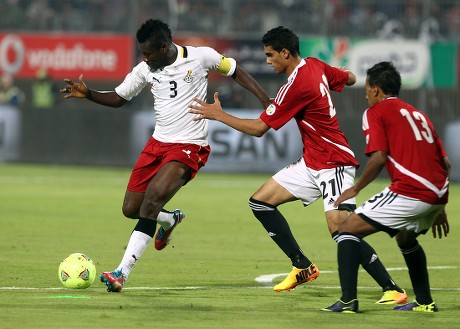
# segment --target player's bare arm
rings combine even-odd
[[[356,75],[345,67],[339,66],[340,67],[335,67],[343,71],[348,73],[348,79],[346,83],[347,86],[350,86],[355,84],[356,82]]]
[[[85,98],[94,102],[98,104],[113,107],[120,107],[128,102],[113,91],[102,92],[94,90],[89,89],[86,84],[83,80],[83,75],[80,75],[78,83],[69,79],[64,79],[64,82],[67,84],[64,88],[60,89],[60,93],[63,93],[65,99],[72,98]]]
[[[354,85],[356,82],[356,78],[355,74],[350,71],[346,70],[345,70],[348,74],[348,79],[346,85],[349,86]]]
[[[380,173],[384,167],[387,157],[387,153],[383,151],[376,151],[371,154],[369,158],[365,168],[360,178],[356,184],[350,188],[344,191],[339,197],[334,204],[335,207],[337,207],[344,201],[357,196],[361,190],[374,180]]]
[[[237,65],[235,72],[233,76],[235,81],[240,85],[251,92],[259,99],[262,104],[265,109],[271,104],[271,100],[268,94],[262,88],[252,76],[247,73],[244,69]]]
[[[217,91],[214,94],[214,103],[210,104],[193,97],[193,101],[197,103],[190,105],[191,110],[188,112],[199,115],[193,120],[196,121],[206,119],[219,121],[238,131],[254,136],[259,137],[265,134],[270,128],[268,125],[259,118],[255,119],[246,119],[238,118],[222,110]]]

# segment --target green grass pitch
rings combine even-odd
[[[279,207],[286,216],[303,250],[318,266],[322,272],[318,280],[289,292],[276,293],[270,288],[283,278],[278,275],[264,284],[255,280],[265,275],[287,273],[291,267],[290,262],[270,239],[247,205],[247,199],[269,176],[201,173],[180,191],[166,207],[183,209],[187,217],[174,233],[172,243],[162,252],[150,247],[138,263],[121,293],[108,293],[98,279],[87,290],[65,290],[59,281],[57,272],[60,261],[72,252],[85,252],[95,261],[98,272],[112,270],[118,265],[135,222],[122,216],[121,206],[129,173],[128,168],[113,168],[1,164],[0,173],[0,328],[307,328],[459,328],[458,315],[460,311],[460,251],[458,219],[460,215],[460,184],[451,184],[450,201],[447,209],[451,227],[450,237],[434,240],[430,233],[419,239],[427,255],[434,298],[441,311],[435,315],[393,311],[391,305],[377,305],[373,303],[381,297],[381,291],[365,272],[359,272],[359,287],[360,313],[355,315],[326,313],[319,310],[333,303],[340,295],[336,258],[336,247],[327,230],[320,201],[305,209],[299,201]],[[374,246],[393,278],[413,296],[404,262],[395,243],[383,232],[366,239]],[[359,194],[358,203],[382,189],[388,182],[380,179]]]

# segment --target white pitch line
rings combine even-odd
[[[127,287],[123,288],[123,291],[155,291],[176,290],[180,291],[191,290],[213,290],[211,289],[219,290],[228,289],[226,290],[235,289],[272,289],[272,285],[265,285],[261,286],[207,286],[185,287]],[[35,287],[0,287],[0,291],[68,291],[72,289],[52,287],[41,287],[43,288]],[[331,290],[340,290],[340,286],[320,286],[312,284],[307,285],[309,286],[303,286],[300,288],[309,288]],[[442,291],[460,291],[460,288],[431,288],[431,290]],[[382,289],[380,287],[358,286],[358,289],[378,290]],[[95,290],[106,290],[106,288],[101,286],[99,287],[92,287],[88,289]],[[76,289],[72,291],[84,293],[85,289]]]
[[[124,290],[140,291],[145,290],[157,291],[168,290],[189,290],[222,289],[265,289],[272,288],[273,280],[278,277],[287,275],[290,273],[280,273],[276,274],[272,274],[262,275],[256,278],[255,281],[265,285],[261,286],[232,286],[228,285],[216,286],[196,286],[174,287],[126,287],[122,289]],[[45,287],[41,288],[37,287],[19,287],[14,286],[10,287],[0,287],[0,291],[67,291],[70,290],[63,287]],[[460,266],[432,266],[427,269],[440,270],[456,270],[460,269]],[[320,286],[309,284],[308,287],[319,289],[340,289],[340,286]],[[431,290],[442,291],[460,291],[460,288],[451,287],[453,288],[431,288]],[[388,271],[407,271],[407,267],[399,267],[397,268],[387,268]],[[325,270],[320,273],[325,274],[337,273],[337,270]],[[359,289],[379,289],[381,288],[360,286]],[[90,289],[106,289],[102,286],[100,287],[93,287]],[[364,272],[362,269],[360,272]]]
[[[188,286],[184,287],[126,287],[122,290],[193,290],[204,289],[208,289],[211,287],[195,286]],[[13,291],[18,290],[16,291],[25,290],[45,290],[49,291],[56,290],[60,290],[69,291],[69,289],[62,287],[45,287],[41,288],[37,287],[18,287],[12,286],[14,287],[0,287],[0,291]],[[92,287],[94,288],[107,289],[102,286],[100,287]],[[73,291],[84,291],[84,289],[79,290],[78,288]]]

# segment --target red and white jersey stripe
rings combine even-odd
[[[343,166],[359,166],[344,134],[340,129],[331,95],[331,90],[340,92],[344,87],[348,79],[348,73],[333,67],[315,58],[310,57],[302,60],[288,78],[287,83],[280,88],[273,103],[259,117],[268,125],[276,130],[280,128],[293,118],[296,120],[304,146],[303,157],[307,166],[312,169],[318,170]]]
[[[430,204],[447,204],[449,182],[443,159],[447,155],[439,137],[436,132],[432,123],[426,115],[409,104],[395,97],[391,97],[376,104],[365,111],[363,115],[363,129],[366,139],[366,154],[370,154],[376,151],[383,151],[388,154],[386,168],[392,181],[390,191],[423,201]]]

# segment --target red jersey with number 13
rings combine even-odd
[[[391,97],[376,104],[365,111],[363,115],[363,131],[365,135],[367,145],[365,151],[367,155],[376,151],[385,151],[388,157],[385,165],[392,182],[389,188],[394,192],[432,204],[446,204],[448,197],[448,179],[443,159],[447,154],[430,120],[427,116],[410,105],[395,97]]]
[[[348,79],[348,72],[332,67],[316,58],[309,57],[302,60],[289,77],[287,83],[280,88],[274,101],[259,117],[272,128],[277,130],[293,118],[296,120],[301,136],[303,144],[303,157],[307,166],[312,169],[317,170],[333,168],[341,166],[359,166],[344,134],[340,129],[336,115],[336,111],[332,101],[330,91],[342,91]]]

